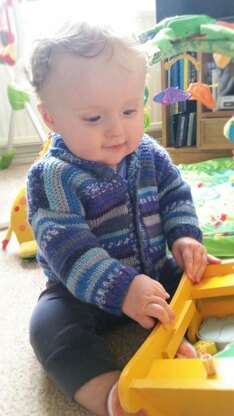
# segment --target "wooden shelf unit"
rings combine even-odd
[[[228,111],[218,110],[220,111],[213,111],[206,108],[201,102],[197,101],[196,139],[196,145],[192,146],[185,146],[177,148],[169,146],[170,140],[170,105],[162,105],[162,145],[167,149],[175,164],[186,163],[192,163],[215,158],[231,156],[231,151],[234,147],[225,137],[223,133],[223,129],[225,124],[233,114],[234,110]],[[198,80],[201,82],[206,83],[207,75],[207,62],[213,60],[212,54],[198,54],[197,58],[201,65],[201,69],[198,73]],[[163,90],[168,87],[167,82],[167,71],[164,67],[164,63],[163,61],[161,67],[162,89]]]

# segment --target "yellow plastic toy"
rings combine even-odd
[[[10,224],[5,238],[2,242],[3,250],[7,247],[13,232],[14,232],[17,239],[20,245],[19,252],[20,257],[25,258],[35,257],[38,247],[33,235],[31,228],[27,221],[27,203],[26,198],[25,187],[22,187],[18,193],[14,201],[11,209]]]
[[[198,340],[194,345],[199,355],[205,354],[206,353],[212,355],[216,354],[218,351],[217,352],[217,347],[214,341],[212,341]]]
[[[20,246],[19,249],[19,256],[24,259],[32,258],[36,256],[38,250],[38,246],[36,242],[31,228],[27,221],[27,209],[26,190],[24,186],[22,186],[15,198],[11,209],[10,222],[5,238],[2,242],[2,248],[5,250],[11,238],[13,232],[14,232]],[[52,135],[50,132],[46,140],[40,153],[41,158],[47,151],[50,145]]]
[[[119,382],[119,395],[122,406],[128,413],[134,413],[142,409],[146,416],[232,416],[234,412],[234,358],[220,358],[212,357],[208,354],[192,359],[175,359],[175,354],[186,332],[191,342],[195,344],[197,340],[196,336],[199,326],[206,317],[215,316],[222,318],[234,314],[234,260],[226,261],[218,265],[208,265],[201,284],[193,285],[185,274],[171,302],[172,307],[176,315],[176,324],[170,329],[166,331],[161,324],[157,325],[143,344],[123,370]]]

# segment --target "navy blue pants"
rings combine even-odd
[[[76,391],[83,385],[92,379],[102,374],[119,369],[118,365],[109,350],[103,337],[104,332],[131,319],[125,316],[116,316],[106,312],[93,305],[82,302],[78,300],[61,284],[52,284],[45,290],[41,294],[31,319],[30,324],[30,341],[36,355],[46,372],[63,391],[68,397],[72,399]],[[181,278],[182,272],[171,258],[166,264],[161,274],[160,281],[165,288],[172,296],[176,289]]]

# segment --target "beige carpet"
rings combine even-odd
[[[69,401],[46,375],[36,359],[29,343],[28,334],[28,324],[32,310],[45,283],[45,279],[42,272],[35,261],[28,263],[21,260],[18,255],[18,243],[14,237],[10,242],[6,251],[0,250],[0,362],[0,416],[91,416],[89,412]],[[113,333],[106,336],[109,347],[115,355],[119,363],[123,366],[145,338],[147,332],[133,324],[117,330]],[[0,220],[8,220],[11,203],[19,187],[23,184],[27,168],[26,164],[21,166],[13,166],[4,171],[0,171],[0,186],[1,190],[0,201]],[[5,232],[4,230],[0,232],[0,240],[4,240]]]

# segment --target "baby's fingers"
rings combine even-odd
[[[175,314],[174,312],[168,304],[163,299],[159,298],[158,300],[157,298],[157,302],[153,302],[146,305],[144,309],[145,314],[151,317],[159,320],[163,325],[163,326],[167,328],[173,324],[175,320]]]
[[[193,282],[194,283],[198,283],[201,281],[202,277],[207,265],[207,255],[206,251],[201,251],[200,253],[197,249],[194,254],[193,273],[193,278],[191,279]]]
[[[221,259],[209,254],[207,254],[207,258],[208,264],[219,264],[221,263]]]

